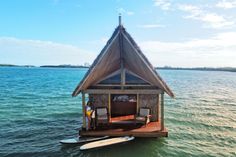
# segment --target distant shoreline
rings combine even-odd
[[[204,71],[223,71],[232,72],[236,72],[236,68],[230,67],[221,67],[217,68],[207,67],[200,67],[190,68],[174,67],[164,66],[166,67],[155,67],[155,69],[164,70],[187,70]],[[31,67],[48,68],[89,68],[89,66],[77,65],[44,65],[40,66],[28,65],[21,65],[5,64],[0,64],[0,67],[26,67],[31,68]]]
[[[75,65],[44,65],[40,66],[28,65],[20,65],[6,64],[0,64],[0,67],[27,67],[31,68],[32,67],[47,68],[89,68],[89,66]]]
[[[170,70],[188,70],[203,71],[223,71],[232,72],[236,72],[236,68],[230,67],[222,67],[218,68],[204,67],[187,68],[178,67],[156,67],[155,69]]]
[[[75,65],[43,65],[38,67],[45,68],[89,68],[89,66]]]

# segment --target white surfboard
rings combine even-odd
[[[109,137],[110,136],[104,136],[102,137],[80,137],[68,139],[61,140],[60,143],[65,144],[76,144],[89,142],[105,139]]]
[[[102,140],[100,140],[98,141],[85,144],[80,147],[80,150],[85,150],[89,149],[102,147],[116,144],[121,143],[127,142],[135,139],[133,138],[135,137],[124,136],[126,137],[119,137],[113,138]]]

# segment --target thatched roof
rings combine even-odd
[[[72,97],[78,95],[82,90],[86,90],[91,86],[95,85],[109,76],[114,75],[120,72],[121,76],[123,73],[123,71],[128,71],[138,77],[147,82],[152,86],[159,88],[166,92],[169,96],[174,97],[174,94],[159,75],[140,49],[133,39],[125,29],[120,23],[107,43],[95,60],[87,72],[84,77],[74,91]],[[125,82],[121,81],[121,85]]]

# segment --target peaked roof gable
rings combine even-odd
[[[108,78],[111,74],[116,72],[120,69],[126,69],[131,72],[140,77],[152,85],[157,87],[165,91],[169,96],[174,97],[174,95],[166,84],[158,74],[154,68],[142,52],[130,35],[126,31],[122,25],[119,25],[115,30],[112,36],[107,43],[95,60],[71,96],[77,96],[81,91],[86,89],[93,85],[97,84],[99,80],[103,80],[103,78]]]

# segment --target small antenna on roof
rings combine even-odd
[[[121,19],[121,13],[119,13],[119,26],[123,25],[122,24]]]

